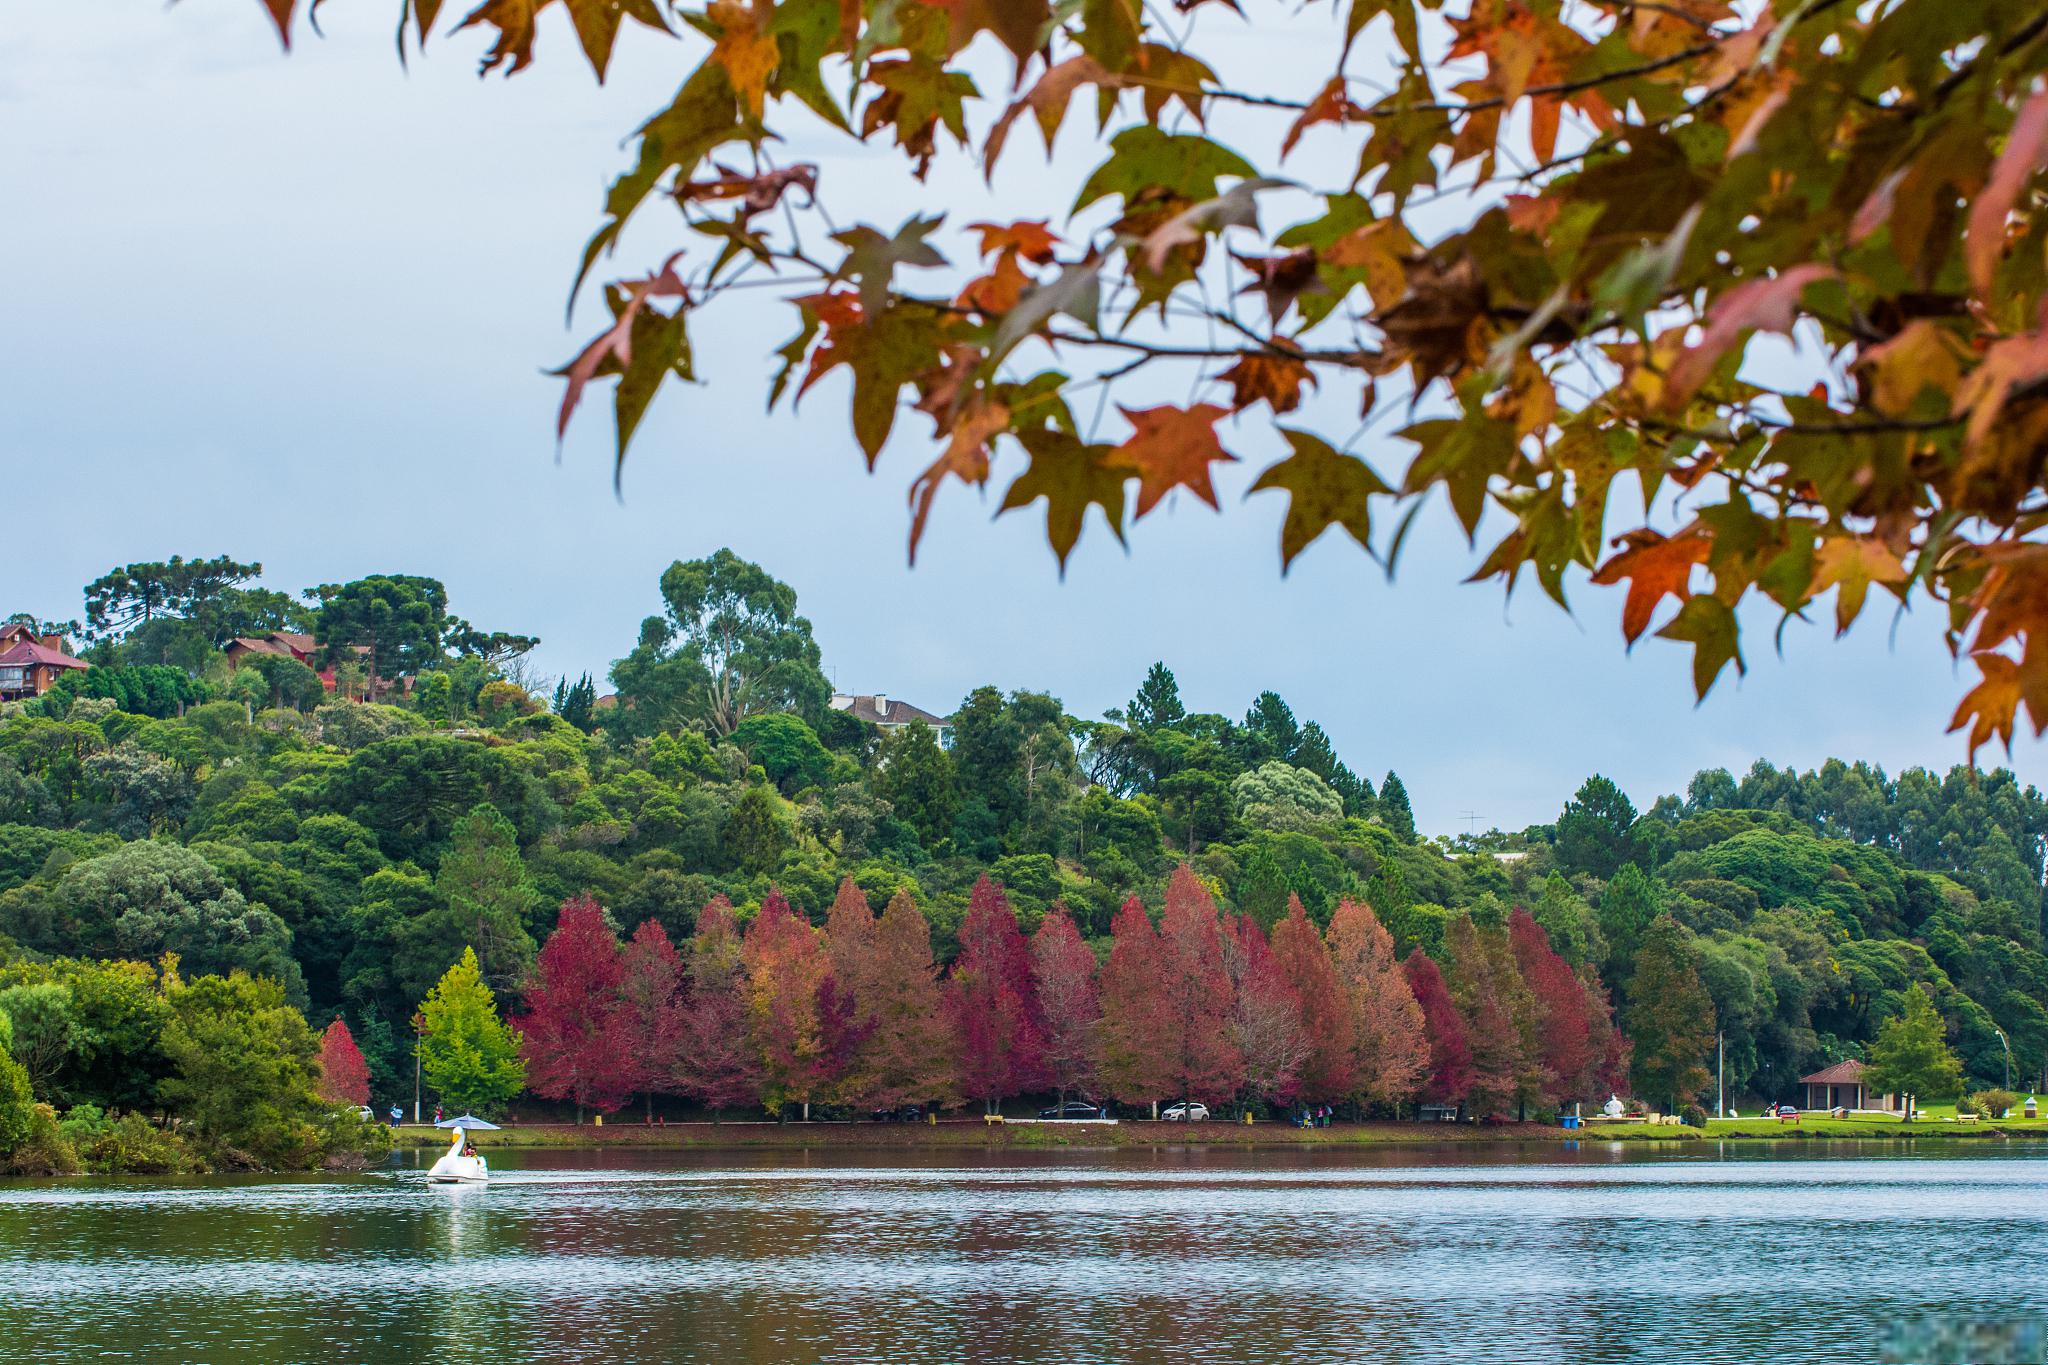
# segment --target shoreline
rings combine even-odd
[[[1511,1145],[1609,1142],[1654,1143],[1824,1141],[1891,1143],[1927,1138],[1983,1139],[2048,1138],[2048,1121],[1874,1123],[1851,1120],[1816,1120],[1794,1126],[1761,1120],[1717,1120],[1706,1130],[1667,1125],[1607,1124],[1576,1130],[1535,1123],[1481,1127],[1470,1124],[1357,1123],[1303,1130],[1278,1122],[1184,1124],[1149,1121],[1067,1127],[1056,1123],[987,1124],[958,1120],[933,1125],[845,1122],[706,1121],[650,1126],[636,1122],[605,1124],[517,1124],[490,1132],[483,1144],[506,1149],[813,1149],[1049,1149],[1076,1150],[1186,1146],[1297,1148],[1380,1146]],[[393,1148],[445,1147],[448,1130],[408,1125],[394,1131]]]

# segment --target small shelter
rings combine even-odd
[[[1864,1082],[1865,1063],[1856,1059],[1848,1059],[1801,1078],[1805,1093],[1805,1110],[1829,1110],[1834,1109],[1900,1111],[1899,1097],[1891,1094],[1870,1095]]]

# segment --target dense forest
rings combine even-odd
[[[33,1097],[87,1117],[173,1110],[205,1132],[188,1013],[209,992],[217,1030],[291,1033],[294,1101],[316,1127],[320,1029],[363,1057],[365,1094],[410,1101],[421,1002],[464,991],[525,1025],[525,1078],[537,1094],[607,1109],[643,1092],[731,1105],[992,1100],[1065,1088],[1134,1103],[1194,1095],[1213,1103],[1343,1102],[1358,1112],[1409,1112],[1419,1099],[1512,1116],[1632,1087],[1657,1108],[1707,1096],[1718,1033],[1731,1095],[1792,1098],[1800,1074],[1863,1051],[1919,990],[1934,1003],[1971,1086],[2032,1083],[2048,1060],[2042,881],[2048,802],[2004,771],[1884,772],[1862,763],[1707,772],[1641,810],[1608,779],[1586,778],[1549,825],[1451,838],[1420,835],[1400,777],[1365,778],[1273,691],[1237,717],[1188,712],[1163,662],[1100,720],[1071,716],[1056,695],[982,685],[959,701],[944,735],[916,722],[887,731],[833,705],[817,645],[789,587],[724,550],[663,574],[661,604],[599,694],[591,678],[538,679],[528,637],[479,631],[451,614],[439,582],[389,574],[293,596],[253,585],[260,567],[221,560],[126,566],[87,587],[83,660],[42,697],[0,704],[0,1013]],[[616,1054],[636,950],[670,1010],[663,1073],[561,1080],[580,1045]],[[733,1012],[722,1025],[749,1081],[711,1096],[685,1043],[721,970]],[[1045,940],[1081,972],[1082,1055],[1064,1069],[1047,1062],[1054,1008],[1037,973]],[[1110,1056],[1118,1033],[1227,1048],[1166,1077]],[[812,1080],[773,1082],[765,1014],[800,1034]],[[307,659],[223,651],[264,631],[303,631]],[[915,1083],[866,1083],[922,1046]],[[1548,1056],[1568,1015],[1574,1057]],[[1347,1061],[1314,1060],[1341,1033]],[[987,1048],[1014,1057],[988,1082]]]

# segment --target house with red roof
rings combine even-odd
[[[830,709],[849,713],[857,719],[876,726],[886,733],[892,734],[914,723],[922,723],[933,730],[942,748],[951,749],[954,729],[951,720],[886,694],[835,694],[828,701]]]
[[[45,694],[65,672],[88,669],[89,665],[66,652],[64,639],[56,635],[39,635],[31,628],[19,622],[0,627],[0,701],[27,699]]]
[[[1855,1059],[1848,1059],[1801,1078],[1800,1084],[1805,1088],[1806,1110],[1872,1110],[1902,1113],[1903,1107],[1897,1095],[1869,1095],[1864,1079],[1865,1062]]]

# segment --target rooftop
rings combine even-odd
[[[935,729],[951,726],[949,720],[912,704],[882,694],[868,695],[839,694],[832,697],[829,703],[831,709],[848,712],[857,719],[873,724],[893,726],[921,722]]]
[[[1865,1069],[1865,1063],[1856,1059],[1849,1059],[1834,1064],[1801,1079],[1801,1084],[1826,1085],[1845,1085],[1861,1083]]]
[[[0,665],[38,664],[50,667],[73,669],[84,669],[90,666],[86,663],[31,639],[20,639],[0,652]]]

